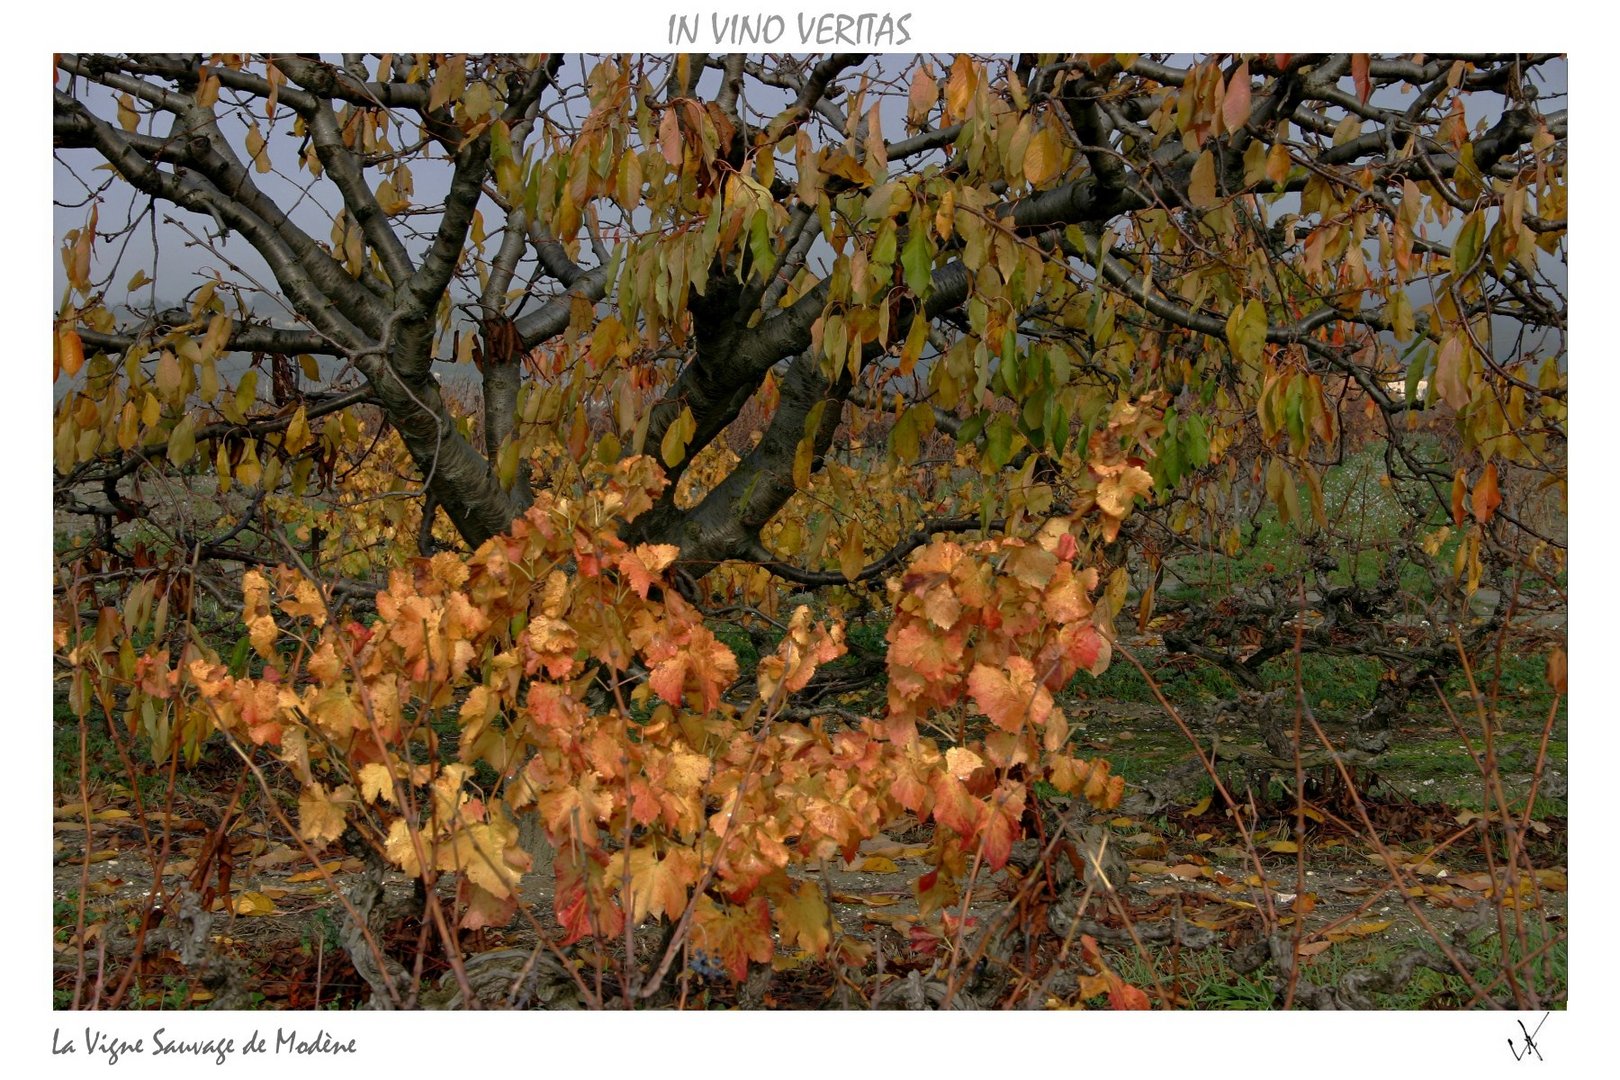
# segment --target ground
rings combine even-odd
[[[1235,958],[1257,939],[1264,908],[1301,941],[1298,977],[1321,986],[1357,968],[1386,966],[1455,932],[1485,959],[1502,938],[1492,898],[1508,893],[1509,939],[1543,955],[1538,989],[1555,1005],[1566,984],[1567,828],[1561,792],[1567,765],[1567,718],[1555,721],[1527,839],[1535,880],[1521,880],[1517,910],[1499,868],[1495,879],[1480,838],[1483,783],[1466,750],[1479,736],[1433,708],[1416,710],[1373,771],[1356,776],[1366,820],[1352,798],[1318,799],[1330,812],[1296,817],[1277,777],[1246,839],[1204,773],[1190,768],[1191,750],[1178,727],[1148,695],[1140,675],[1118,663],[1101,682],[1076,684],[1063,699],[1082,751],[1108,758],[1130,782],[1122,810],[1096,819],[1127,862],[1131,878],[1113,906],[1092,898],[1092,926],[1123,933],[1101,943],[1105,962],[1157,1004],[1199,1008],[1270,1008],[1280,1004],[1272,970],[1245,971]],[[56,1005],[71,1006],[82,954],[89,988],[104,964],[103,1004],[128,966],[119,948],[147,912],[154,852],[170,840],[162,875],[170,888],[195,875],[218,893],[219,862],[198,873],[197,863],[236,796],[237,773],[223,757],[183,773],[165,807],[166,777],[147,766],[138,807],[105,736],[87,739],[89,830],[78,785],[78,724],[59,713],[54,854]],[[271,1008],[355,1008],[371,995],[339,944],[343,908],[250,781],[227,828],[228,896],[204,895],[218,911],[211,930],[219,951],[252,971],[247,1004]],[[942,968],[939,915],[921,919],[912,883],[928,868],[921,857],[927,831],[904,818],[865,844],[854,862],[824,867],[821,879],[842,932],[873,951],[866,965],[842,981],[783,949],[767,986],[744,1004],[812,1008],[855,1003],[908,972]],[[1508,666],[1501,691],[1500,773],[1510,800],[1521,800],[1531,781],[1546,712],[1546,694],[1526,665]],[[118,1002],[125,1007],[206,1007],[211,992],[169,951],[149,959]],[[465,936],[467,953],[533,945],[536,929],[554,932],[548,872],[525,880],[524,900],[535,921]],[[1371,1000],[1385,1007],[1457,1007],[1472,997],[1462,978],[1421,969],[1405,985]],[[387,882],[385,938],[395,956],[413,956],[418,935],[410,884],[401,875]],[[1218,676],[1166,667],[1157,670],[1167,697],[1187,716],[1225,691]],[[1341,665],[1318,669],[1306,683],[1327,716],[1343,712],[1364,692],[1354,671]],[[1198,949],[1125,941],[1131,932],[1174,917],[1215,933],[1214,946]],[[1019,871],[1011,867],[976,882],[969,917],[990,920],[1018,893]],[[689,969],[678,984],[685,1008],[735,1005],[743,988]],[[347,890],[364,865],[335,845],[320,853],[331,882]],[[1047,1005],[1104,1004],[1071,982],[1069,992],[1046,995]],[[1255,777],[1222,765],[1223,783],[1243,802]],[[1165,804],[1163,785],[1149,798],[1142,784],[1178,770],[1184,781]],[[428,957],[423,967],[425,984],[445,973],[443,958]],[[1023,974],[1032,981],[1051,971],[1050,956]],[[1393,886],[1391,864],[1401,868],[1402,888]],[[649,927],[646,949],[655,948],[659,930]],[[1367,842],[1369,822],[1384,851]]]

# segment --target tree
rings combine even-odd
[[[970,425],[996,467],[1061,457],[1068,425],[1121,391],[1188,386],[1180,362],[1223,365],[1198,380],[1242,408],[1272,354],[1289,358],[1311,392],[1288,402],[1295,458],[1311,444],[1296,425],[1306,409],[1323,437],[1333,434],[1319,380],[1338,375],[1393,419],[1419,404],[1388,389],[1408,374],[1379,344],[1428,341],[1434,397],[1476,419],[1471,443],[1488,443],[1513,390],[1542,397],[1541,370],[1513,374],[1490,318],[1557,327],[1563,311],[1537,272],[1540,254],[1560,251],[1563,114],[1537,108],[1537,75],[1550,57],[1236,57],[1176,67],[1141,57],[1029,57],[991,69],[967,56],[873,78],[854,54],[802,65],[734,56],[576,63],[563,87],[561,57],[60,57],[56,145],[93,150],[155,205],[169,202],[246,241],[266,262],[299,330],[225,319],[181,363],[179,388],[196,385],[195,363],[229,351],[341,357],[363,375],[364,392],[325,398],[283,417],[161,410],[155,423],[130,424],[116,396],[58,426],[63,483],[128,476],[168,429],[170,459],[242,430],[268,448],[289,425],[374,401],[468,546],[504,530],[530,498],[530,485],[499,463],[519,424],[524,354],[564,338],[565,359],[666,384],[645,418],[620,417],[625,452],[660,447],[672,480],[760,394],[778,402],[760,445],[695,507],[678,510],[667,493],[636,535],[681,546],[684,563],[705,569],[727,559],[767,560],[758,535],[797,488],[792,464],[814,411],[813,467],[829,449],[843,409],[851,395],[881,410],[890,372],[927,377],[900,384],[948,415],[998,396],[1019,408]],[[429,373],[461,275],[481,324],[482,448],[459,429]],[[94,220],[64,250],[76,294],[59,318],[65,365],[76,374],[75,345],[112,356],[168,341],[153,332],[107,326],[89,270]],[[300,139],[299,165],[342,199],[328,246],[262,192],[256,178],[276,168],[258,117]],[[409,168],[436,156],[453,170],[436,227],[422,235]],[[513,277],[524,260],[567,290],[535,305]],[[590,113],[576,125],[558,122],[555,105],[584,91]],[[1425,237],[1456,215],[1459,253]],[[808,270],[818,237],[836,254],[829,273]],[[1450,270],[1428,305],[1413,294],[1438,268]],[[693,89],[710,67],[720,75],[706,101]],[[897,120],[904,91],[906,138],[884,137]],[[906,429],[931,427],[927,409],[904,418]],[[1265,217],[1284,192],[1298,211]],[[483,229],[504,218],[486,258]],[[226,307],[217,292],[192,319]],[[1235,427],[1230,409],[1207,429]]]
[[[61,55],[56,59],[55,144],[64,169],[97,158],[109,172],[85,187],[86,223],[63,240],[68,289],[56,318],[58,506],[102,522],[94,547],[138,567],[123,521],[162,518],[155,478],[214,467],[220,489],[246,492],[220,529],[171,531],[185,562],[286,563],[307,543],[307,572],[353,548],[368,504],[292,539],[272,519],[369,476],[363,496],[404,492],[424,508],[414,530],[391,498],[386,535],[487,552],[538,499],[619,466],[613,566],[669,611],[713,670],[668,674],[712,706],[728,668],[682,603],[712,595],[719,569],[757,590],[750,566],[802,588],[880,581],[917,558],[944,574],[939,538],[970,533],[1034,542],[1098,586],[1099,629],[1125,604],[1127,563],[1155,571],[1173,550],[1239,552],[1261,501],[1308,538],[1333,532],[1322,470],[1372,440],[1405,512],[1402,550],[1450,581],[1464,605],[1486,575],[1559,554],[1563,539],[1530,511],[1564,483],[1566,118],[1542,99],[1557,92],[1562,62],[1548,55],[1296,55],[755,58],[739,54],[587,59],[552,55]],[[119,298],[123,246],[159,222],[217,259],[218,267],[178,310],[140,312]],[[1285,601],[1194,624],[1178,646],[1246,677],[1299,638]],[[1015,730],[1010,699],[1055,676],[1015,666],[954,689]],[[928,619],[905,623],[916,560],[890,628],[890,662],[922,663]],[[890,689],[892,728],[951,701],[902,679]],[[476,365],[480,389],[469,409],[432,368],[451,359]],[[826,485],[864,504],[811,519],[786,508]],[[1406,694],[1450,649],[1444,642],[1417,659],[1386,649]],[[1354,582],[1329,598],[1347,621],[1393,599]],[[794,647],[825,662],[837,643],[795,621]],[[1071,636],[1060,649],[1064,678],[1097,658]],[[132,188],[130,220],[109,230],[100,207]],[[270,618],[264,577],[250,574],[250,618]],[[960,808],[943,816],[982,841],[991,825]],[[129,289],[173,287],[143,268]],[[1242,623],[1260,635],[1244,645],[1220,637]],[[252,644],[273,664],[273,622]],[[330,243],[309,223],[330,205]],[[264,401],[254,369],[269,366],[274,386]],[[656,457],[664,483],[633,470]],[[1328,629],[1310,647],[1346,648]],[[1458,573],[1434,560],[1449,541]],[[434,538],[438,509],[455,532]]]

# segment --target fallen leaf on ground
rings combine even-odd
[[[891,895],[881,894],[873,894],[863,895],[835,892],[830,895],[834,902],[877,907],[889,906],[898,903],[900,898]]]
[[[1344,940],[1350,937],[1362,937],[1380,933],[1387,929],[1393,924],[1393,920],[1385,919],[1355,923],[1331,932],[1327,935],[1330,940]]]
[[[239,895],[236,899],[234,908],[236,915],[247,916],[262,916],[276,913],[274,902],[267,896],[259,892],[246,892]]]

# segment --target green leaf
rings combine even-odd
[[[886,268],[892,265],[897,251],[897,227],[893,220],[885,220],[879,227],[874,241],[869,261],[873,266]]]
[[[1427,349],[1416,349],[1407,371],[1405,386],[1405,398],[1409,403],[1417,400],[1419,385],[1427,369],[1428,363]]]
[[[1459,232],[1452,254],[1453,275],[1460,275],[1470,268],[1477,259],[1482,245],[1484,230],[1484,219],[1482,211],[1476,211],[1468,216]]]
[[[933,251],[925,231],[920,222],[914,222],[901,255],[905,284],[920,299],[926,297],[931,286]]]
[[[1003,414],[996,414],[986,427],[987,444],[986,449],[986,461],[990,468],[999,470],[1010,461],[1015,451],[1014,439],[1017,434],[1014,421],[1010,416]]]

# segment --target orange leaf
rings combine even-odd
[[[693,922],[693,942],[695,950],[701,950],[721,965],[733,980],[740,981],[746,976],[749,961],[768,963],[774,954],[774,943],[771,932],[770,911],[764,897],[755,895],[745,905],[720,907],[708,895],[697,898]]]
[[[1368,101],[1372,90],[1372,86],[1370,78],[1370,59],[1369,54],[1353,54],[1351,58],[1351,71],[1360,101],[1364,104]]]
[[[1007,670],[1003,673],[983,664],[976,664],[968,677],[969,693],[978,709],[999,727],[1011,732],[1020,731],[1026,720],[1036,726],[1044,725],[1053,708],[1051,693],[1036,681],[1033,665],[1022,656],[1011,656],[1006,662]]]
[[[71,377],[77,375],[83,366],[85,357],[81,338],[76,331],[70,328],[63,328],[58,335],[58,355],[61,368]]]
[[[638,596],[644,599],[648,596],[650,585],[674,560],[680,550],[673,545],[661,544],[657,545],[639,544],[631,551],[624,553],[620,558],[620,566]]]
[[[1498,475],[1495,463],[1491,462],[1486,465],[1483,475],[1474,488],[1472,496],[1472,508],[1474,517],[1479,524],[1484,525],[1489,521],[1502,501],[1498,483]]]
[[[969,57],[965,54],[958,54],[952,65],[947,81],[946,93],[949,115],[954,120],[959,119],[966,115],[977,87],[977,74]]]

